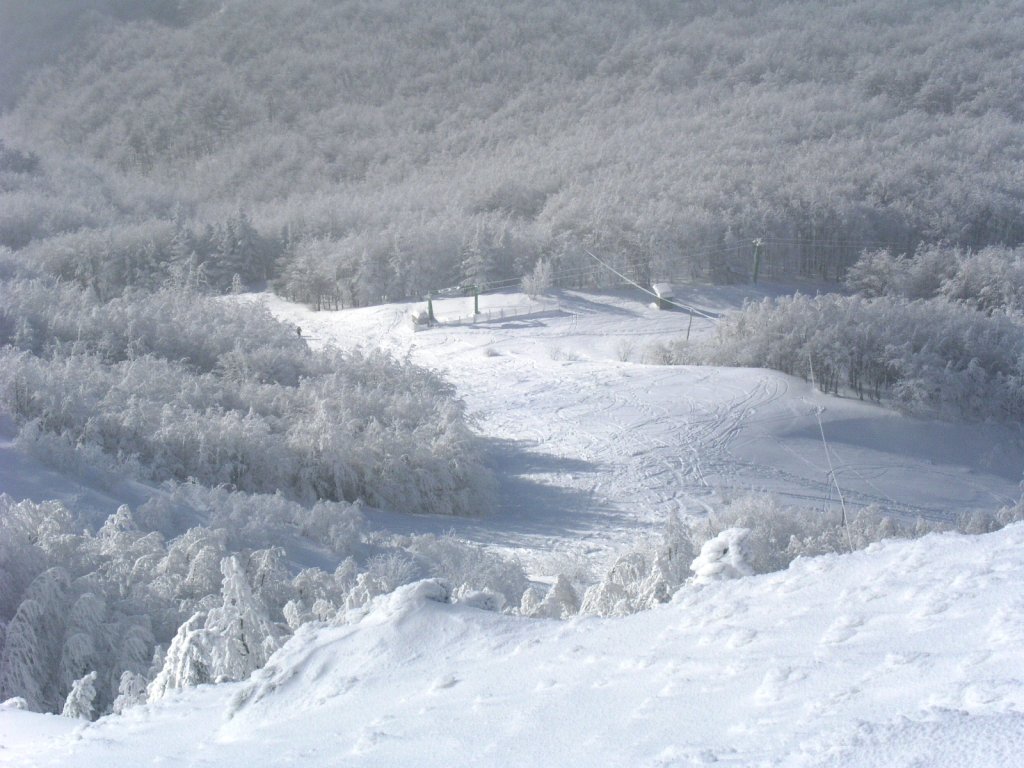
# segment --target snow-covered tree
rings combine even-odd
[[[45,691],[47,678],[53,673],[47,666],[53,661],[44,652],[45,646],[37,634],[36,629],[42,609],[37,602],[26,600],[21,603],[17,612],[7,626],[3,650],[0,654],[0,699],[16,696],[24,698],[29,709],[41,712],[47,703]]]
[[[554,583],[535,610],[531,615],[537,617],[560,619],[566,619],[580,612],[580,598],[569,580],[566,576],[559,574]]]
[[[76,719],[93,720],[95,715],[94,700],[96,695],[95,684],[97,675],[95,671],[91,671],[82,677],[74,681],[66,699],[61,714],[65,717]]]
[[[691,565],[695,582],[702,583],[739,578],[753,574],[753,570],[747,562],[744,551],[744,542],[750,534],[749,529],[739,528],[731,528],[723,531],[713,538],[704,543],[698,556]]]
[[[153,702],[164,698],[174,691],[183,688],[214,682],[210,671],[211,663],[205,629],[202,626],[206,618],[205,614],[197,613],[180,626],[166,652],[161,669],[147,687],[147,701]]]
[[[100,657],[107,651],[103,629],[106,618],[107,608],[105,600],[91,592],[86,592],[79,597],[72,606],[66,618],[63,646],[61,651],[59,684],[62,690],[69,690],[73,682],[90,671],[98,668]]]
[[[544,592],[535,585],[530,585],[522,594],[519,607],[520,614],[531,617],[534,616],[544,598]]]
[[[552,270],[549,262],[542,259],[538,260],[532,271],[529,275],[523,277],[522,284],[523,291],[531,298],[536,298],[547,292],[551,288],[552,274]]]
[[[221,606],[210,610],[204,625],[205,635],[210,661],[210,673],[215,680],[242,680],[263,666],[280,644],[282,632],[269,618],[267,606],[254,594],[238,558],[231,555],[220,562],[223,578],[221,590],[223,601]]]
[[[394,552],[375,556],[369,561],[367,570],[357,576],[356,581],[346,598],[345,605],[348,609],[363,607],[375,597],[393,592],[397,587],[413,582],[420,574],[419,570],[414,560],[403,553]]]
[[[602,580],[588,588],[584,595],[581,608],[582,613],[606,616],[621,616],[636,612],[639,608],[637,604],[639,591],[649,572],[648,558],[641,552],[635,551],[620,555]]]
[[[147,682],[145,676],[131,671],[124,671],[120,678],[117,691],[117,695],[112,706],[112,713],[121,715],[124,711],[147,701]]]
[[[279,646],[283,631],[269,619],[267,606],[254,594],[237,557],[231,556],[221,560],[221,604],[205,613],[197,613],[180,627],[168,649],[161,670],[148,687],[148,699],[153,701],[163,698],[171,690],[212,682],[244,679],[261,667]]]

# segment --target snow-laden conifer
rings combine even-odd
[[[147,702],[147,681],[143,675],[130,671],[124,671],[120,677],[117,694],[112,706],[112,713],[121,714],[128,709],[135,706]]]
[[[94,706],[94,700],[96,696],[95,683],[97,675],[95,671],[91,671],[82,677],[74,681],[65,702],[61,714],[65,717],[88,720],[93,720],[95,715]]]
[[[204,614],[197,613],[183,623],[171,642],[166,652],[161,669],[147,687],[147,700],[151,702],[160,700],[175,690],[207,683],[214,681],[210,670],[211,664],[207,644],[205,630],[202,625],[206,618]]]

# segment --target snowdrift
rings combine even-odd
[[[685,587],[666,606],[622,619],[527,620],[447,603],[447,588],[433,580],[408,586],[333,624],[305,626],[249,682],[195,689],[93,724],[70,735],[33,744],[23,728],[49,728],[53,718],[0,711],[0,734],[14,765],[99,766],[162,757],[169,762],[211,761],[225,766],[297,762],[307,765],[701,765],[860,765],[1009,766],[1024,744],[1024,660],[1019,653],[1024,627],[1024,525],[983,536],[935,535],[913,541],[889,541],[852,555],[797,560],[786,572]],[[11,741],[11,718],[17,718],[20,739]]]

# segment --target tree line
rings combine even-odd
[[[177,244],[209,266],[211,284],[227,291],[236,272],[243,283],[276,274],[281,292],[322,308],[420,296],[431,288],[523,276],[541,259],[562,271],[582,265],[586,248],[652,275],[726,278],[748,269],[752,238],[772,241],[764,255],[767,274],[838,279],[864,249],[884,242],[900,252],[942,241],[973,250],[1022,242],[1022,112],[1015,75],[1024,14],[1021,2],[946,4],[865,0],[825,7],[818,3],[587,3],[520,1],[491,5],[458,1],[438,10],[407,1],[267,2],[181,3],[172,20],[153,12],[103,14],[65,58],[26,72],[24,92],[0,119],[0,245],[49,251],[82,245],[46,241],[73,233],[122,241],[121,229],[149,228],[130,264],[113,266],[101,283],[137,282],[149,261],[147,239],[161,249],[175,220],[189,222],[194,242]]]

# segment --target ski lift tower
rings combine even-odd
[[[664,310],[669,309],[674,298],[674,289],[672,284],[666,283],[656,283],[652,285],[652,289],[656,296],[658,309]]]

